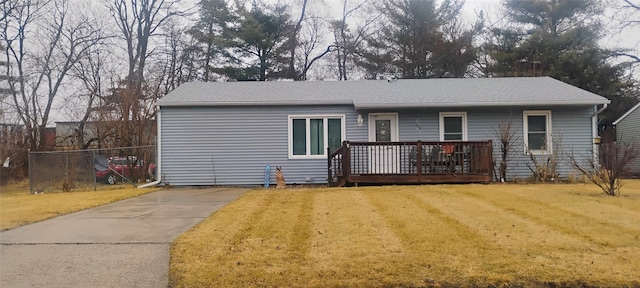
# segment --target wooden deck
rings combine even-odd
[[[328,182],[330,186],[346,186],[360,184],[416,184],[439,183],[481,183],[490,182],[492,178],[493,150],[491,141],[459,142],[353,142],[345,141],[337,150],[328,153]]]

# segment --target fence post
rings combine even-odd
[[[71,192],[69,191],[65,191],[65,184],[69,186],[66,187],[71,187],[69,169],[69,152],[65,152],[65,178],[63,182],[63,192]]]
[[[95,151],[92,151],[92,158],[91,160],[93,165],[92,170],[93,181],[94,187],[94,191],[97,191],[96,171],[95,164]]]
[[[32,173],[31,152],[29,148],[28,151],[28,168],[30,187],[30,194],[33,194],[33,181],[32,177],[33,177]]]

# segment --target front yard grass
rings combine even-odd
[[[120,185],[107,187],[103,187],[98,191],[88,190],[90,191],[67,192],[38,194],[34,195],[29,193],[29,182],[21,182],[0,187],[0,231],[7,230],[35,222],[78,211],[114,202],[159,190],[159,188],[150,188],[140,189],[127,185]]]
[[[513,184],[473,185],[394,186],[376,187],[272,190],[253,190],[219,211],[174,241],[171,248],[170,285],[180,287],[396,287],[450,286],[469,287],[503,286],[512,287],[561,286],[574,287],[607,286],[640,286],[640,180],[627,180],[621,197],[606,197],[592,184],[524,185]]]

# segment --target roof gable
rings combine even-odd
[[[610,102],[605,98],[549,77],[522,77],[518,78],[449,78],[427,79],[373,80],[349,81],[307,81],[303,82],[283,81],[259,82],[211,82],[207,83],[197,82],[185,83],[158,101],[158,106],[215,106],[238,105],[353,105],[356,109],[381,108],[488,106],[541,105],[596,105]]]
[[[617,125],[617,124],[628,116],[640,107],[640,102],[638,103],[626,112],[620,117],[611,124],[613,125]]]

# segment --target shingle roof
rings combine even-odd
[[[262,82],[211,82],[205,83],[197,82],[185,83],[158,101],[158,106],[213,106],[236,105],[301,105],[352,104],[357,109],[378,108],[488,106],[539,105],[593,105],[609,103],[608,99],[549,77],[524,77],[520,78],[463,78],[380,80],[340,81],[310,81],[302,82],[284,81]]]

